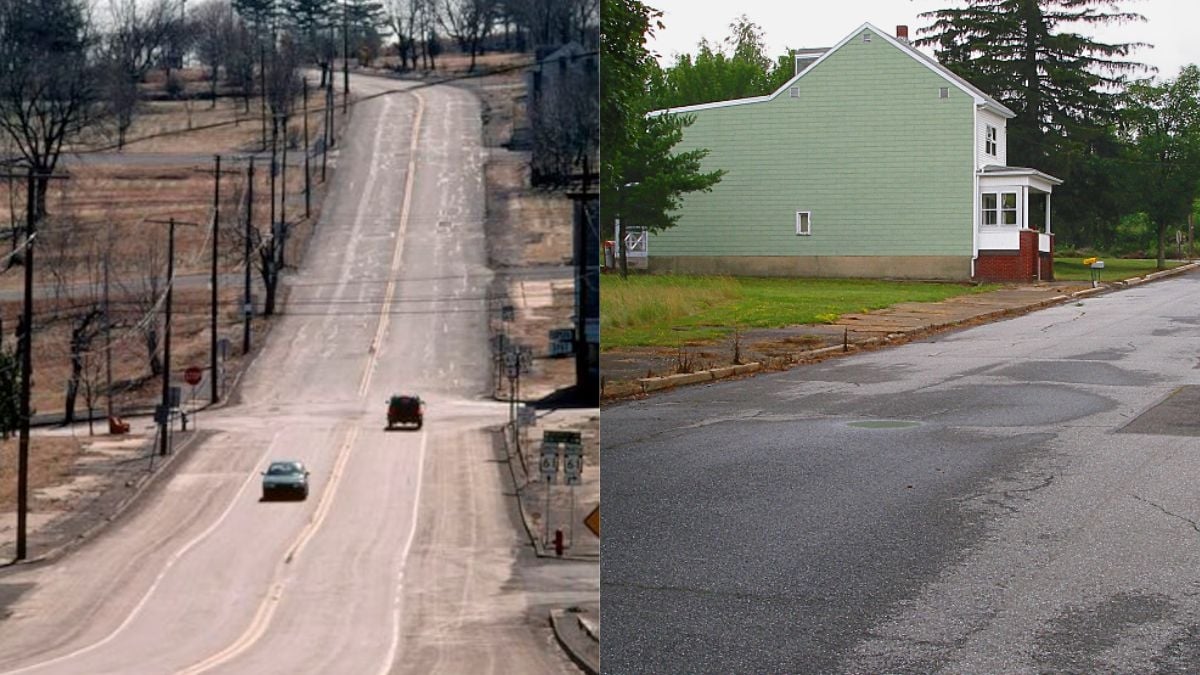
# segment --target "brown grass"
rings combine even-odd
[[[34,495],[36,490],[64,483],[71,474],[76,459],[81,451],[80,441],[73,437],[47,436],[35,435],[30,438],[29,463],[29,482],[31,506],[36,506]],[[17,486],[17,458],[18,442],[16,438],[0,441],[0,511],[15,510]]]

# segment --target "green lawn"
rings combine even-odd
[[[963,294],[992,290],[996,286],[941,283],[830,279],[780,279],[638,275],[622,280],[616,275],[607,275],[602,278],[601,299],[602,348],[641,346],[673,347],[689,342],[715,340],[733,331],[736,325],[743,328],[832,323],[841,315],[884,308],[902,302],[932,302]]]
[[[1157,270],[1156,259],[1125,259],[1100,257],[1106,266],[1100,271],[1100,281],[1118,281],[1134,277],[1144,276]],[[1090,267],[1083,265],[1082,258],[1060,258],[1056,257],[1054,261],[1054,273],[1056,281],[1090,281]],[[1168,269],[1180,266],[1183,262],[1167,260],[1166,265]]]

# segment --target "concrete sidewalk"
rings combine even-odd
[[[1173,269],[1094,287],[1088,282],[1051,282],[1007,286],[987,293],[964,295],[933,303],[901,303],[888,308],[867,313],[842,315],[835,323],[824,325],[801,325],[775,329],[752,329],[715,344],[675,349],[641,348],[605,351],[601,353],[602,399],[609,401],[643,395],[684,385],[701,383],[768,370],[782,370],[842,354],[910,341],[938,332],[995,321],[1083,297],[1118,290],[1157,279],[1193,272],[1200,264],[1192,262]]]

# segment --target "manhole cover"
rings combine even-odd
[[[873,420],[869,421],[849,422],[848,426],[857,428],[880,429],[903,428],[919,426],[919,422],[906,421],[884,420]]]

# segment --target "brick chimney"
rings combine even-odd
[[[895,34],[898,39],[903,42],[907,44],[909,41],[908,26],[904,25],[897,25]]]

